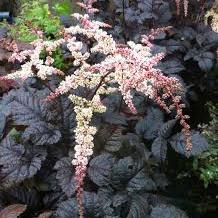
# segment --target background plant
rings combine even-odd
[[[209,108],[211,119],[210,123],[207,125],[202,126],[202,128],[203,132],[202,132],[207,139],[209,144],[209,147],[207,151],[203,152],[200,156],[195,159],[194,164],[194,169],[200,171],[200,178],[204,181],[205,187],[207,187],[209,183],[213,183],[217,184],[218,180],[218,152],[217,146],[218,141],[217,136],[217,121],[218,123],[217,115],[218,117],[217,109],[217,105],[209,104]]]
[[[18,17],[16,17],[14,25],[10,26],[8,26],[9,30],[9,33],[12,37],[24,42],[31,42],[34,40],[38,39],[40,36],[40,30],[44,33],[46,38],[53,38],[57,37],[60,33],[60,19],[51,14],[48,4],[42,1],[37,0],[33,0],[30,5],[29,2],[23,2],[21,8],[21,12]]]

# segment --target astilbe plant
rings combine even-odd
[[[132,91],[136,91],[144,94],[155,102],[168,113],[175,110],[186,137],[186,141],[187,149],[191,149],[190,127],[185,120],[189,117],[183,114],[183,109],[185,105],[181,103],[181,97],[180,95],[183,91],[182,86],[176,78],[163,75],[160,70],[154,67],[165,55],[161,53],[152,56],[151,51],[152,44],[148,41],[153,37],[142,37],[142,44],[137,44],[130,40],[126,45],[119,45],[104,29],[110,26],[106,24],[98,21],[91,20],[88,14],[83,15],[79,14],[72,15],[79,21],[80,25],[72,26],[64,30],[64,37],[54,41],[47,41],[40,39],[33,42],[34,50],[19,51],[14,45],[14,52],[10,58],[10,61],[18,60],[21,64],[21,69],[15,72],[1,78],[1,80],[21,79],[24,80],[30,77],[35,76],[46,82],[49,77],[55,74],[63,78],[65,74],[60,70],[52,66],[53,62],[52,53],[58,48],[64,45],[68,49],[71,54],[75,71],[70,75],[66,76],[55,91],[50,93],[46,100],[51,101],[60,95],[70,93],[69,98],[73,102],[76,115],[77,126],[75,130],[75,154],[72,163],[75,167],[75,174],[77,185],[77,198],[79,206],[80,218],[84,217],[82,204],[83,184],[89,159],[93,152],[94,145],[93,141],[97,128],[91,125],[94,113],[101,113],[107,110],[101,102],[101,95],[109,94],[118,89],[121,93],[126,104],[130,109],[132,113],[137,114],[137,111],[133,103]],[[87,1],[87,4],[79,4],[90,13],[98,11],[92,7],[93,1]],[[103,60],[97,63],[90,62],[91,55],[100,54],[104,56]],[[90,91],[88,94],[79,96],[77,90],[82,87]],[[41,59],[41,52],[46,52],[47,56],[46,59]],[[88,43],[91,48],[86,47]],[[160,31],[153,31],[154,34]]]
[[[177,15],[181,14],[180,13],[181,4],[183,4],[184,15],[187,16],[188,14],[189,0],[175,0],[177,12]],[[196,0],[199,2],[200,2],[200,0]],[[204,0],[203,1],[204,3]]]
[[[188,10],[189,0],[181,0],[183,1],[179,0],[175,0],[177,11],[177,15],[181,14],[180,13],[180,4],[183,3],[184,13],[186,17],[188,13]]]

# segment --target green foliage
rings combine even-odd
[[[54,59],[54,61],[53,66],[58,69],[62,70],[66,70],[69,66],[69,64],[67,64],[64,58],[64,56],[61,50],[62,49],[58,49],[54,52],[53,52],[52,56]]]
[[[204,181],[205,187],[207,187],[210,181],[210,183],[215,182],[213,183],[217,182],[218,176],[218,168],[217,164],[209,164],[205,167],[207,168],[203,168],[199,169],[201,170],[201,179]]]
[[[24,1],[22,5],[22,9],[20,15],[16,18],[15,25],[11,26],[9,26],[9,33],[12,37],[17,39],[23,42],[30,42],[37,39],[39,37],[36,33],[38,30],[43,31],[44,35],[47,39],[57,38],[60,34],[60,22],[59,18],[51,14],[48,4],[44,3],[39,0],[35,0],[29,4],[30,3]]]
[[[64,55],[61,49],[59,48],[57,48],[52,54],[51,56],[54,60],[53,64],[51,65],[56,68],[64,71],[65,70],[69,69],[70,65],[70,63],[69,63],[65,60]],[[40,54],[40,58],[44,60],[45,61],[48,54],[45,51]]]
[[[14,38],[15,38],[17,33],[17,39],[23,42],[31,42],[37,39],[38,37],[37,35],[32,32],[31,31],[29,27],[24,24],[22,20],[18,18],[16,21],[16,25],[14,27],[10,28],[9,29],[9,34]]]
[[[70,15],[71,13],[71,1],[69,0],[63,0],[65,1],[55,3],[55,6],[54,4],[53,8],[56,14],[61,16],[62,15]]]
[[[22,137],[21,132],[17,131],[14,127],[13,129],[11,129],[9,133],[8,132],[9,137],[15,141],[15,142],[19,143],[21,140],[21,135]]]
[[[200,177],[203,181],[206,188],[210,183],[218,184],[218,133],[218,104],[212,105],[214,104],[208,103],[211,120],[209,124],[207,125],[202,126],[203,131],[203,135],[207,138],[209,145],[209,149],[201,154],[199,157],[195,158],[193,166],[194,166],[194,170],[200,171]]]

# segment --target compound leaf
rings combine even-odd
[[[160,109],[152,107],[150,107],[147,112],[147,114],[144,119],[138,122],[135,128],[136,129],[136,133],[140,135],[143,135],[145,139],[153,139],[157,137],[158,133],[158,131],[163,124],[164,117],[163,113]]]
[[[131,156],[127,156],[129,157],[125,157],[122,159],[118,160],[118,162],[117,163],[113,165],[111,173],[111,182],[115,185],[120,185],[127,182],[136,174],[138,169],[138,165],[136,161],[135,162]]]
[[[61,138],[61,134],[59,130],[57,129],[52,125],[48,123],[42,121],[38,121],[40,122],[35,123],[24,130],[23,137],[26,140],[30,140],[36,145],[48,145],[57,143],[60,139]]]
[[[4,113],[0,112],[0,139],[1,139],[5,128],[6,122],[6,117]]]
[[[51,120],[53,118],[54,120],[55,114],[50,111],[47,103],[38,97],[34,96],[29,93],[24,91],[22,89],[15,92],[12,91],[9,95],[7,99],[7,106],[9,110],[13,120],[14,120],[16,124],[21,125],[30,125],[39,121]]]
[[[151,213],[150,218],[188,218],[188,217],[185,212],[179,209],[172,205],[168,205],[160,204],[153,208]]]
[[[161,63],[160,67],[162,71],[166,74],[175,74],[180,72],[184,70],[185,70],[185,68],[182,64],[178,59],[170,59],[172,60],[167,60],[162,63]]]
[[[1,172],[1,174],[3,178],[3,183],[7,184],[8,182],[9,184],[13,182],[17,183],[21,182],[27,178],[30,178],[34,176],[41,167],[42,163],[45,159],[47,154],[45,149],[38,147],[34,147],[30,145],[26,146],[19,144],[15,143],[13,140],[8,137],[7,137],[1,142],[0,147],[0,165],[2,165]]]
[[[79,218],[78,213],[77,203],[76,199],[70,199],[65,201],[64,201],[59,204],[55,214],[55,217],[60,218],[58,217],[65,218],[70,218],[74,217],[75,218]]]
[[[59,127],[60,127],[60,130],[65,140],[71,140],[71,142],[74,138],[74,129],[76,125],[74,108],[72,102],[65,96],[61,96],[55,101],[54,102],[55,105],[54,105],[57,110],[58,114],[57,118]]]
[[[170,120],[163,124],[158,133],[158,135],[164,138],[166,138],[170,137],[170,136],[172,133],[172,131],[177,121],[177,119],[173,119],[171,120]]]
[[[113,165],[115,161],[113,155],[106,153],[104,154],[102,154],[92,159],[89,164],[88,173],[89,176],[92,181],[99,186],[103,186],[108,184],[109,182],[109,176]]]
[[[55,215],[59,218],[59,217],[64,218],[79,218],[78,213],[78,209],[77,204],[78,206],[76,199],[72,198],[62,202],[59,204]],[[96,217],[98,213],[97,200],[97,194],[90,192],[84,192],[83,199],[83,204],[85,217]]]
[[[167,143],[166,139],[165,139],[161,137],[158,137],[153,141],[152,146],[152,152],[155,158],[156,156],[157,160],[162,161],[164,161],[166,159],[167,151]]]
[[[203,52],[199,55],[194,57],[194,60],[198,61],[198,64],[200,68],[204,71],[208,71],[211,70],[212,66],[213,67],[214,58],[215,58],[213,53],[211,52]]]
[[[127,217],[128,218],[149,218],[149,207],[147,201],[148,200],[144,197],[138,194],[137,194],[133,196],[132,196],[130,209],[128,214]]]
[[[67,157],[65,157],[61,159],[55,164],[55,170],[57,170],[56,178],[59,182],[60,185],[62,189],[66,194],[67,196],[71,196],[75,193],[76,189],[76,185],[74,175],[75,177],[73,170],[71,158]]]
[[[122,132],[122,128],[118,128],[111,136],[107,141],[105,145],[105,150],[109,151],[110,152],[116,152],[120,150],[122,146],[122,138],[123,140]]]
[[[130,192],[133,192],[143,190],[149,191],[156,190],[156,186],[154,181],[147,175],[143,169],[137,173],[129,182],[127,186],[127,190]]]
[[[208,148],[208,143],[206,139],[200,133],[196,131],[192,131],[191,133],[192,145],[192,149],[187,151],[186,146],[185,138],[183,133],[178,133],[171,137],[170,142],[171,145],[174,150],[179,153],[188,157],[193,156],[199,155],[200,154]]]

